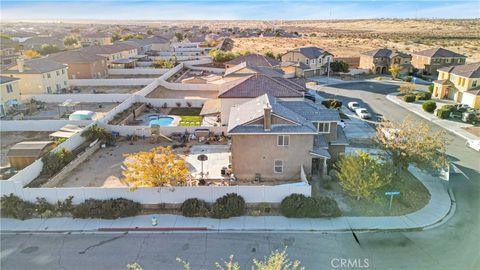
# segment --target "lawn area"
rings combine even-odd
[[[169,115],[176,115],[181,117],[180,121],[179,126],[200,126],[202,122],[203,117],[199,115],[201,110],[201,108],[172,108],[169,113]]]
[[[345,196],[345,203],[349,206],[350,210],[342,213],[343,215],[354,216],[393,216],[402,215],[414,212],[424,207],[430,201],[430,194],[423,184],[409,172],[404,173],[403,179],[393,179],[391,183],[379,189],[375,194],[374,199],[368,200],[364,199],[358,200],[350,196]],[[400,191],[400,195],[394,196],[391,210],[387,209],[389,208],[390,196],[384,194],[388,191]]]

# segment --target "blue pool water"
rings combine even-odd
[[[149,124],[150,128],[152,125],[166,126],[170,126],[172,123],[174,119],[172,117],[156,116],[150,116],[149,119]]]

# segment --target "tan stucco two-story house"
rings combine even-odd
[[[412,63],[413,67],[426,74],[436,75],[438,69],[442,67],[452,66],[457,65],[462,65],[466,63],[466,56],[460,54],[446,49],[440,48],[433,48],[413,53],[412,54]]]
[[[365,52],[361,54],[360,59],[359,68],[363,69],[367,69],[371,72],[377,74],[383,74],[388,73],[391,66],[394,65],[398,65],[400,68],[400,74],[407,74],[413,71],[413,67],[411,63],[412,56],[408,54],[401,52],[397,50],[392,50],[384,48]]]
[[[87,52],[81,49],[77,50],[67,51],[55,54],[50,55],[48,58],[57,62],[68,66],[68,75],[69,79],[93,79],[106,77],[108,74],[107,59],[106,57],[90,53]]]
[[[435,98],[446,98],[451,99],[459,103],[465,104],[473,108],[480,109],[480,63],[473,63],[471,64],[461,65],[457,66],[445,67],[438,69],[438,80],[434,81],[434,88],[432,96]]]
[[[24,95],[47,94],[56,93],[68,88],[69,87],[67,70],[67,66],[47,58],[42,58],[25,61],[21,58],[19,58],[16,65],[14,65],[2,71],[2,75],[16,77],[22,79],[19,81],[20,93]]]
[[[301,48],[297,48],[286,53],[282,55],[281,59],[282,61],[282,69],[285,68],[285,73],[290,73],[290,70],[286,70],[289,68],[295,70],[295,75],[298,77],[308,77],[327,74],[328,68],[328,63],[331,63],[333,60],[333,55],[327,51],[317,47],[303,47]]]
[[[106,57],[107,61],[107,67],[111,67],[114,61],[121,59],[130,59],[130,58],[138,55],[138,49],[134,46],[124,43],[116,43],[111,45],[96,46],[92,46],[84,48],[83,51],[87,53],[101,56]]]
[[[22,103],[21,102],[19,84],[19,78],[12,77],[0,76],[0,117],[5,115],[13,108],[17,106]]]
[[[341,126],[336,126],[340,118],[338,111],[325,108],[321,106],[308,101],[287,101],[265,94],[242,104],[232,107],[227,132],[232,138],[231,144],[232,166],[234,175],[239,179],[252,180],[258,178],[272,180],[287,180],[298,179],[302,165],[306,173],[321,174],[327,174],[327,159],[336,160],[343,153],[348,142]]]

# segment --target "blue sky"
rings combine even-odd
[[[360,0],[348,1],[344,0],[332,1],[293,1],[285,0],[273,1],[269,0],[245,1],[212,0],[208,1],[182,1],[109,0],[91,1],[84,0],[52,1],[45,1],[1,0],[1,14],[2,20],[42,19],[55,20],[75,19],[134,20],[237,20],[242,19],[251,20],[300,19],[304,20],[313,19],[353,19],[378,18],[480,18],[480,0],[470,1],[446,1],[442,0],[430,1],[426,0],[406,1],[391,1]]]

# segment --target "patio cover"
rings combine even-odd
[[[65,125],[65,126],[60,129],[60,130],[50,134],[49,135],[50,138],[67,138],[67,139],[71,137],[77,133],[82,131],[82,128],[75,125]]]
[[[204,104],[200,113],[200,115],[204,116],[205,115],[209,115],[216,114],[220,113],[220,99],[208,99]]]
[[[25,141],[16,144],[8,150],[7,157],[37,157],[41,155],[43,149],[54,143],[51,141]]]

